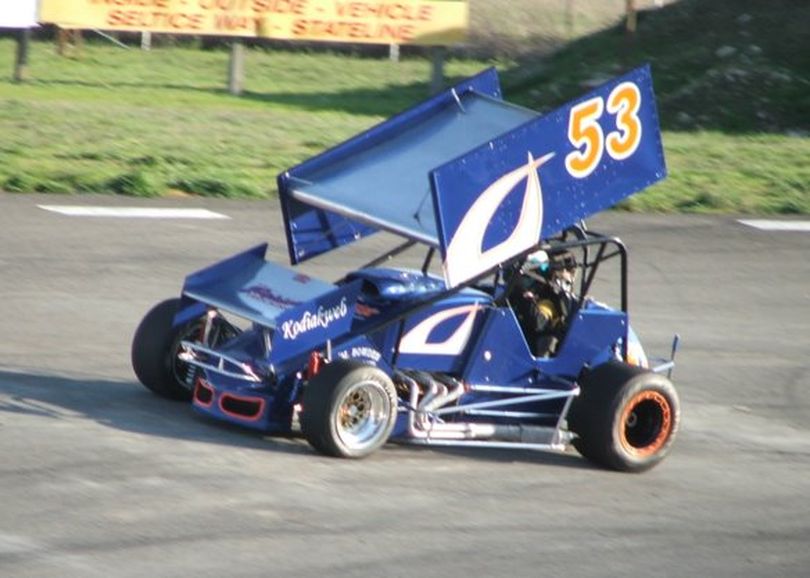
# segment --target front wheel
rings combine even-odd
[[[639,472],[652,468],[668,454],[678,429],[680,418],[680,403],[674,386],[665,376],[619,362],[608,362],[588,372],[580,381],[581,395],[573,401],[569,418],[569,428],[577,435],[573,444],[584,457],[602,466],[620,471]]]
[[[204,320],[198,319],[178,327],[173,327],[173,320],[179,306],[180,299],[174,298],[159,303],[148,312],[139,325],[133,338],[131,356],[133,368],[141,383],[156,394],[169,399],[184,401],[191,400],[193,390],[194,370],[178,358],[181,340],[195,341],[199,339]]]
[[[327,455],[348,458],[360,458],[368,456],[386,442],[394,426],[397,409],[397,394],[391,379],[378,368],[354,362],[339,360],[326,365],[307,385],[303,393],[300,420],[302,431],[308,442],[317,450]]]

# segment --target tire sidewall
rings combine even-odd
[[[179,381],[175,371],[175,357],[179,350],[180,341],[199,320],[195,320],[178,327],[173,327],[172,323],[181,300],[173,297],[157,304],[145,315],[134,334],[131,352],[133,370],[142,384],[160,396],[179,401],[188,401],[192,398],[193,388]]]
[[[658,464],[669,452],[678,431],[680,419],[680,403],[674,386],[666,376],[651,371],[617,361],[610,361],[587,371],[580,378],[581,393],[574,401],[568,416],[569,430],[576,435],[573,444],[581,455],[598,465],[615,470],[629,472],[642,472]],[[622,444],[625,409],[641,393],[646,391],[655,392],[664,398],[669,408],[671,425],[668,437],[654,453],[647,455],[640,455],[628,449]]]

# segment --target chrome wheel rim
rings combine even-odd
[[[343,445],[354,450],[360,450],[370,447],[377,443],[385,432],[391,411],[391,403],[383,387],[374,381],[364,381],[353,385],[346,391],[338,407],[335,417],[335,426],[336,432]]]

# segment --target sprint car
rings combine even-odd
[[[265,260],[266,243],[187,276],[180,296],[160,303],[145,315],[134,335],[131,358],[136,375],[147,388],[164,397],[190,401],[204,415],[266,432],[300,432],[317,451],[336,457],[362,458],[389,441],[414,444],[564,450],[571,446],[597,465],[624,471],[646,471],[667,456],[678,429],[681,407],[670,379],[678,337],[668,359],[649,359],[628,321],[628,253],[620,239],[590,231],[583,220],[663,178],[666,172],[649,67],[644,65],[545,115],[503,101],[496,70],[488,69],[285,172],[277,178],[291,268]],[[333,282],[316,279],[292,267],[378,232],[390,232],[402,240],[393,249]],[[618,266],[618,305],[610,308],[590,295],[598,270],[608,260]],[[424,249],[423,266],[409,269],[391,264],[402,252]]]

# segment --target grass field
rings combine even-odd
[[[167,46],[150,52],[121,49],[103,42],[86,43],[80,58],[56,57],[51,43],[33,43],[29,81],[19,85],[0,78],[0,189],[21,192],[106,192],[142,196],[182,193],[224,196],[266,196],[274,193],[277,173],[427,96],[428,61],[412,56],[399,62],[324,52],[248,51],[246,94],[233,98],[224,91],[228,52]],[[642,16],[638,37],[631,43],[618,27],[587,35],[548,57],[516,52],[514,60],[449,60],[446,72],[455,79],[494,63],[501,69],[507,98],[544,111],[585,90],[585,86],[645,60],[653,63],[670,178],[622,205],[625,210],[737,212],[744,213],[810,213],[810,47],[807,42],[808,3],[797,0],[778,0],[773,3],[685,0]],[[615,19],[615,8],[607,9],[576,21],[592,27]],[[14,44],[10,39],[0,39],[0,62],[7,62],[10,73]],[[508,16],[523,23],[529,0],[516,0]],[[525,45],[540,35],[527,28],[513,33]],[[550,9],[564,5],[563,0],[536,0]],[[577,10],[594,0],[576,0]]]
[[[247,58],[248,73],[245,96],[237,99],[224,91],[227,52],[177,48],[156,50],[146,53],[98,44],[86,44],[81,60],[56,57],[50,44],[34,43],[32,57],[33,79],[22,86],[0,81],[0,186],[12,191],[79,192],[113,192],[143,196],[160,194],[173,190],[220,196],[266,195],[275,190],[275,177],[280,171],[425,97],[430,64],[422,60],[409,60],[396,64],[385,60],[361,59],[338,55],[252,51]],[[480,69],[478,62],[454,62],[447,68],[450,74],[464,76]],[[0,57],[11,54],[12,42],[0,41]]]

